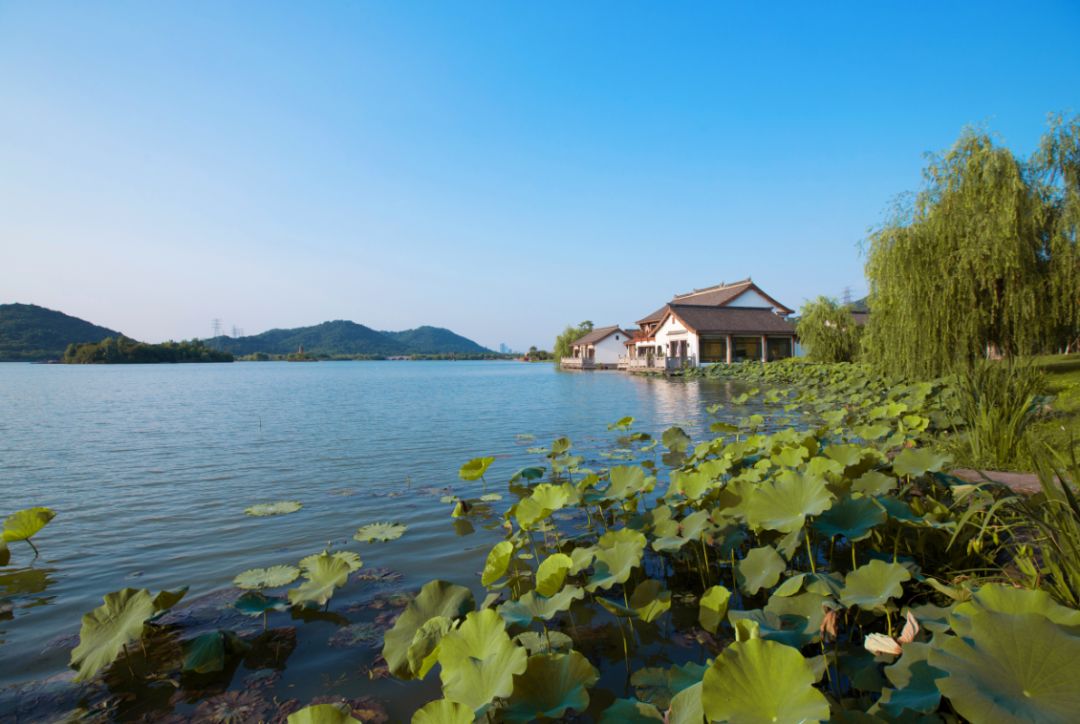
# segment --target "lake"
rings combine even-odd
[[[270,628],[283,631],[274,646],[275,666],[241,665],[184,698],[170,685],[137,691],[137,711],[156,717],[174,709],[188,715],[225,688],[280,701],[296,698],[305,704],[317,696],[379,697],[395,722],[438,693],[438,677],[410,685],[365,674],[379,652],[386,615],[397,611],[395,597],[437,577],[472,587],[483,599],[478,575],[491,544],[501,539],[500,518],[511,496],[466,521],[451,519],[446,494],[479,497],[482,484],[461,482],[456,471],[470,458],[489,454],[497,459],[486,475],[489,490],[505,493],[508,477],[522,466],[546,462],[528,450],[566,434],[591,468],[612,464],[599,453],[612,449],[616,436],[606,426],[627,414],[636,417],[634,429],[656,434],[677,423],[699,440],[708,418],[706,406],[729,399],[732,384],[705,380],[684,382],[607,372],[564,373],[547,364],[503,362],[334,362],[313,364],[261,363],[114,366],[0,365],[0,468],[3,479],[0,518],[28,506],[49,506],[58,515],[34,540],[42,554],[35,562],[26,543],[12,543],[12,565],[0,571],[0,721],[16,712],[47,720],[80,704],[91,707],[105,695],[99,687],[79,690],[69,682],[68,658],[83,614],[100,605],[103,594],[127,587],[158,589],[191,586],[171,620],[197,630],[238,626],[255,637],[263,624],[232,612],[232,577],[246,569],[296,561],[331,544],[360,553],[365,568],[331,600],[328,614],[299,620],[287,613],[272,614]],[[351,539],[358,526],[379,521],[403,522],[409,529],[399,541],[363,545]],[[295,514],[261,519],[243,515],[249,505],[289,499],[305,506]]]

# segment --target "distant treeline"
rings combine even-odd
[[[516,359],[517,355],[494,353],[456,353],[400,355],[396,356],[359,354],[355,355],[333,355],[304,352],[302,355],[297,353],[287,354],[270,354],[261,352],[236,357],[240,361],[277,361],[288,360],[295,361],[302,360],[339,361],[373,361],[397,359],[419,361],[454,360],[462,361],[471,360],[499,360]]]
[[[152,344],[144,343],[121,335],[116,337],[109,337],[97,343],[81,343],[69,345],[61,361],[67,364],[115,364],[233,362],[235,358],[231,354],[211,349],[198,340]]]

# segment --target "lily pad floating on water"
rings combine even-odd
[[[250,569],[241,573],[234,578],[233,584],[238,588],[246,590],[257,590],[275,588],[288,585],[297,579],[301,572],[299,568],[287,565],[278,565],[270,567]]]
[[[306,707],[289,715],[286,724],[363,724],[336,704],[319,704]]]
[[[362,526],[353,536],[355,540],[362,542],[386,542],[395,540],[401,537],[407,531],[407,526],[402,524],[381,522]]]
[[[321,606],[326,605],[337,588],[345,584],[352,569],[340,553],[324,553],[304,558],[301,564],[306,581],[298,587],[288,592],[289,601],[296,606],[309,603]]]
[[[265,517],[281,515],[293,513],[298,511],[303,507],[301,503],[297,501],[277,501],[279,502],[258,504],[245,508],[244,514],[255,517]]]
[[[475,458],[462,465],[459,471],[459,476],[462,480],[473,481],[480,479],[494,461],[495,457],[483,457],[479,458]]]
[[[412,724],[472,724],[475,718],[473,710],[461,703],[444,699],[440,699],[430,702],[415,712],[411,720]]]
[[[559,719],[571,711],[584,711],[589,705],[588,687],[594,685],[599,678],[599,673],[586,657],[575,650],[565,654],[540,654],[529,657],[524,674],[515,678],[513,692],[503,713],[508,721],[534,721],[541,718]]]
[[[324,551],[323,553],[310,555],[304,558],[299,562],[299,566],[302,572],[307,573],[309,569],[316,565],[322,556],[328,555],[345,563],[348,567],[350,572],[354,572],[362,568],[363,564],[361,558],[357,553],[350,551]]]
[[[441,668],[440,675],[445,697],[472,707],[475,712],[483,712],[494,699],[509,697],[515,690],[514,677],[526,671],[528,657],[524,648],[513,643],[506,632],[503,620],[495,610],[488,609],[468,613],[461,625],[444,636],[439,645],[437,658]]]
[[[456,619],[475,608],[475,601],[470,590],[462,586],[439,580],[435,580],[425,584],[416,598],[411,601],[396,621],[393,628],[384,635],[383,655],[391,672],[396,676],[405,679],[415,678],[416,672],[409,667],[408,652],[418,631],[430,620],[437,617],[444,617],[450,620]]]

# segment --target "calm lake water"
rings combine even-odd
[[[706,381],[679,382],[607,372],[561,373],[550,365],[503,362],[336,362],[315,364],[241,363],[226,365],[81,366],[0,364],[0,517],[29,506],[50,506],[58,515],[35,539],[42,556],[34,562],[26,544],[12,543],[13,565],[0,570],[0,721],[16,712],[46,721],[79,703],[66,666],[83,614],[100,605],[103,594],[126,587],[157,589],[189,586],[193,611],[220,610],[220,621],[191,612],[193,626],[234,625],[235,615],[224,612],[236,593],[231,579],[244,569],[296,561],[331,544],[359,552],[379,580],[353,580],[330,601],[332,616],[300,622],[284,612],[271,617],[271,627],[296,627],[295,646],[273,676],[240,665],[226,682],[231,690],[247,688],[254,677],[268,697],[309,699],[326,694],[383,698],[396,722],[437,692],[438,680],[408,685],[363,674],[381,648],[381,635],[372,634],[382,601],[437,577],[473,587],[482,599],[478,572],[491,545],[502,537],[498,517],[512,501],[508,497],[470,523],[452,521],[443,495],[479,496],[481,485],[459,481],[456,470],[469,458],[486,454],[498,458],[486,476],[491,490],[502,492],[513,471],[544,459],[525,450],[566,434],[593,468],[612,464],[598,455],[615,444],[607,424],[629,414],[638,419],[634,429],[657,434],[677,423],[700,440],[710,404],[728,399],[730,384]],[[379,521],[406,523],[409,531],[396,543],[360,544],[351,539],[358,526]],[[300,513],[270,518],[244,516],[247,505],[284,499],[302,501]],[[159,706],[189,713],[198,701],[168,701],[168,694],[157,692]],[[240,625],[257,632],[262,622],[242,618]]]

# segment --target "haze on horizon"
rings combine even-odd
[[[149,341],[209,336],[212,318],[253,333],[345,318],[382,330],[442,325],[492,348],[544,346],[570,321],[630,324],[678,292],[747,276],[792,307],[820,294],[866,293],[859,244],[900,193],[918,188],[925,152],[946,149],[967,124],[984,124],[1020,154],[1031,153],[1052,111],[1080,111],[1080,5],[1070,2],[930,4],[780,3],[763,12],[747,5],[620,3],[364,3],[305,5],[274,3],[0,2],[0,301],[42,304]]]

